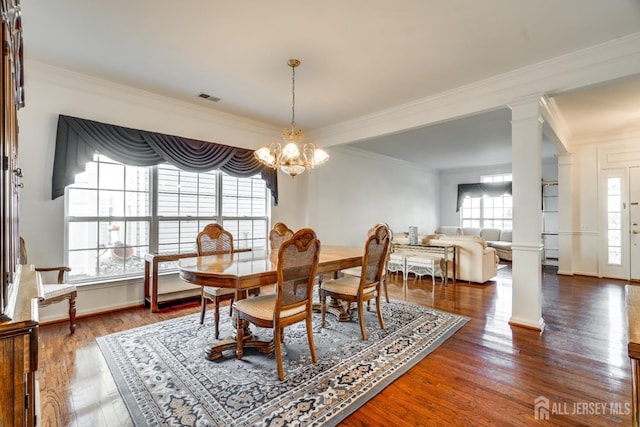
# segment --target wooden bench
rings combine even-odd
[[[625,285],[626,301],[626,306],[628,325],[628,355],[631,361],[632,393],[632,425],[638,427],[639,425],[639,415],[640,403],[639,399],[640,369],[640,285]]]
[[[197,257],[199,255],[195,252],[186,252],[182,253],[147,253],[144,259],[145,263],[144,272],[144,285],[145,307],[148,305],[153,313],[158,312],[159,308],[158,275],[158,264],[162,262],[167,262],[176,261],[183,258]],[[167,298],[164,298],[162,302],[169,302],[178,301],[191,295],[185,295],[184,291],[169,294]],[[251,251],[250,247],[245,249],[235,249],[234,252],[244,252]]]

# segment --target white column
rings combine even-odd
[[[542,98],[537,96],[510,104],[512,112],[512,168],[513,190],[513,222],[512,267],[513,271],[512,294],[512,313],[509,324],[543,331],[541,277],[541,259],[543,246],[541,239],[542,222],[541,203],[541,137],[543,120],[541,116]]]
[[[558,203],[559,221],[558,225],[559,259],[558,274],[573,275],[573,270],[573,203],[572,199],[573,189],[573,157],[571,153],[563,153],[558,155]]]

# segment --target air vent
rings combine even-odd
[[[197,96],[199,97],[213,102],[218,102],[222,99],[205,93],[201,93]]]

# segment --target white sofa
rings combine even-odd
[[[422,244],[435,243],[448,243],[457,246],[456,277],[459,280],[480,283],[484,283],[497,275],[497,268],[499,260],[495,249],[487,246],[487,242],[481,237],[477,236],[435,235],[419,235],[418,242]],[[408,233],[395,233],[393,240],[393,249],[394,253],[403,253],[412,255],[412,258],[417,259],[424,255],[419,245],[412,249],[408,242]],[[439,268],[434,274],[445,267],[441,262]],[[448,277],[453,278],[453,271],[449,271]]]
[[[449,236],[478,236],[483,238],[486,242],[487,246],[495,248],[496,252],[500,259],[511,261],[512,259],[512,230],[503,230],[495,228],[480,228],[448,226],[440,226],[435,232],[435,234]]]

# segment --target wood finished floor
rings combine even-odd
[[[500,270],[497,279],[485,285],[459,284],[445,288],[438,282],[432,288],[430,278],[414,280],[410,278],[404,290],[399,276],[390,275],[389,296],[472,317],[466,325],[408,372],[343,421],[341,426],[449,426],[453,425],[470,426],[588,425],[593,426],[631,425],[630,407],[631,397],[630,364],[626,354],[626,316],[624,308],[624,282],[597,278],[558,276],[550,272],[543,273],[543,314],[547,327],[542,335],[534,331],[508,326],[511,309],[511,273],[509,267]],[[40,327],[40,357],[39,372],[42,426],[128,426],[132,423],[94,339],[99,336],[196,312],[199,308],[194,304],[152,314],[147,309],[137,308],[79,319],[76,334],[70,337],[67,322]],[[549,422],[534,419],[534,401],[539,395],[549,399],[551,412]]]

